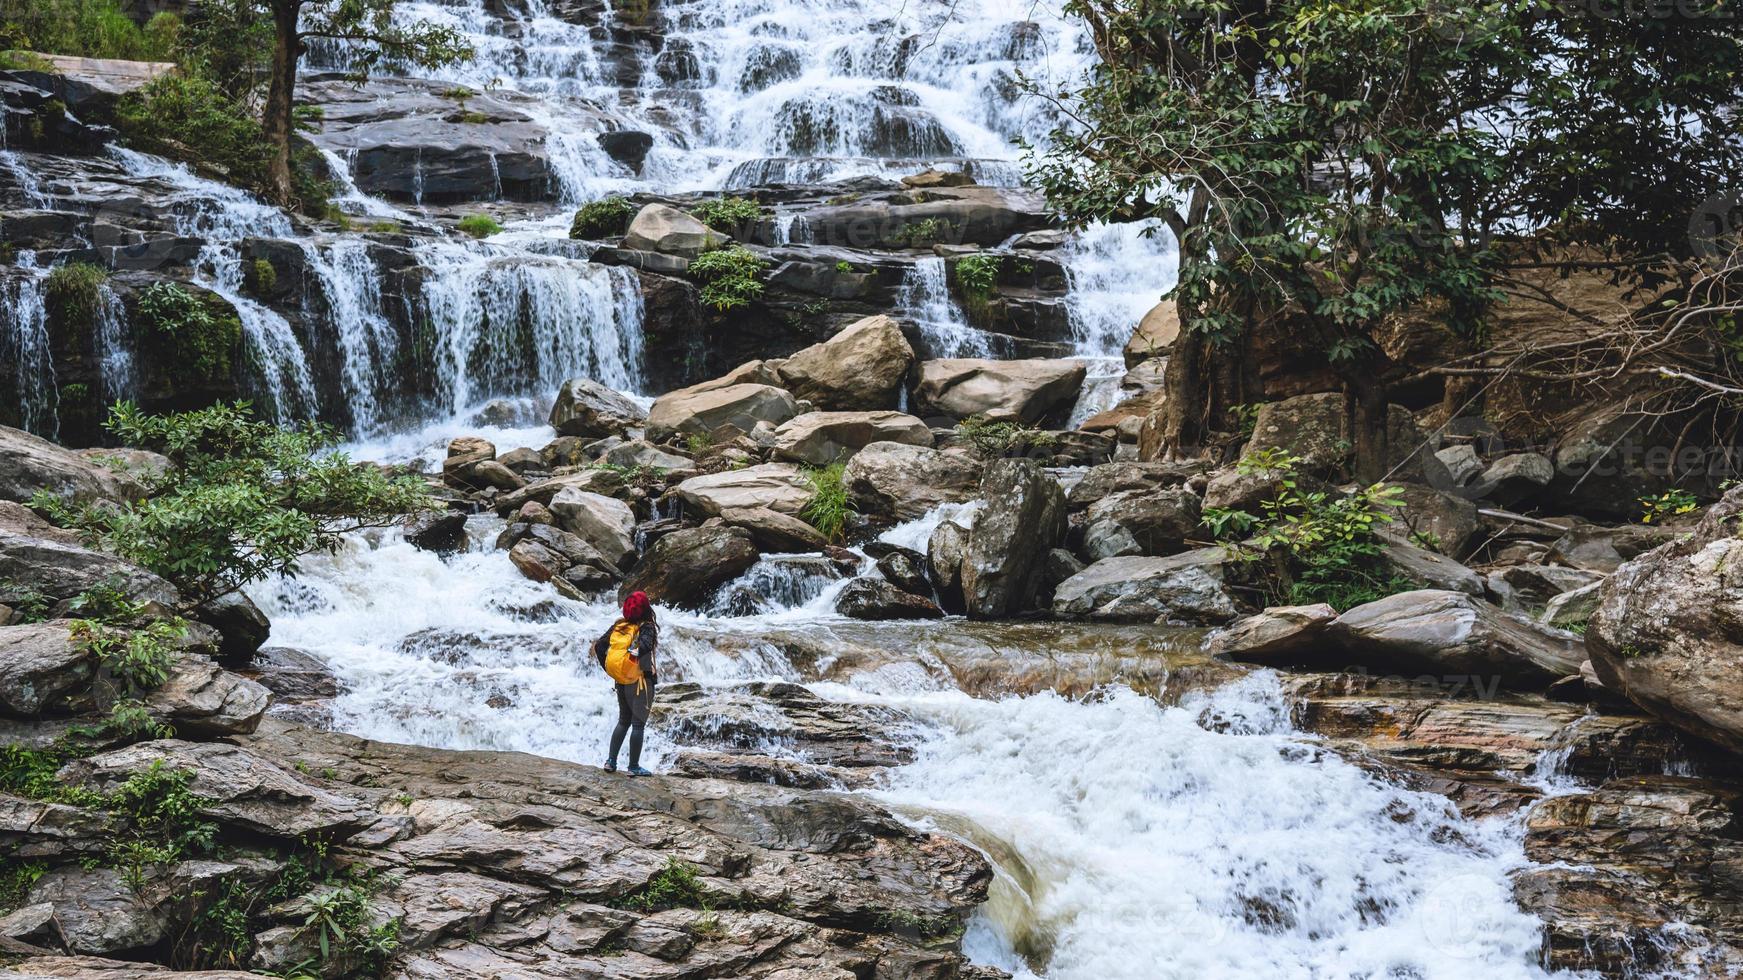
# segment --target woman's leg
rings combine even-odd
[[[618,718],[610,740],[609,764],[614,768],[625,737],[632,725],[632,709],[633,687],[614,683],[618,706]],[[631,768],[635,766],[638,758],[641,740],[640,735],[640,724],[636,728],[636,736],[631,745]]]
[[[627,699],[633,724],[630,735],[629,750],[629,768],[633,770],[640,767],[640,758],[644,741],[644,730],[650,712],[653,699],[653,685],[647,684],[638,692],[632,687],[627,688],[630,692]]]

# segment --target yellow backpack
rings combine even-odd
[[[632,651],[639,636],[640,625],[621,621],[613,626],[610,632],[604,665],[607,672],[617,684],[640,684],[643,680],[643,673],[637,657]]]

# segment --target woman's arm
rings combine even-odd
[[[637,638],[637,646],[638,662],[643,672],[648,678],[650,684],[656,683],[656,653],[658,645],[658,625],[651,620],[642,626]]]

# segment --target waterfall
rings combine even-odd
[[[106,282],[99,287],[99,300],[95,315],[95,344],[102,384],[104,403],[110,403],[133,397],[135,384],[133,354],[128,342],[128,325],[125,304]]]
[[[403,381],[393,374],[398,341],[393,324],[383,311],[380,275],[364,241],[345,239],[324,245],[303,244],[308,268],[317,280],[326,307],[327,321],[337,338],[342,358],[340,368],[354,431],[364,435],[376,432],[382,419],[383,402],[392,397],[394,387]]]
[[[5,311],[4,332],[0,332],[0,361],[12,365],[17,378],[17,409],[21,428],[52,439],[58,434],[58,388],[52,357],[44,292],[48,270],[39,268],[34,251],[23,251],[17,254],[15,265],[17,273],[9,278],[0,294],[0,308]]]
[[[918,259],[904,276],[896,301],[901,315],[915,323],[923,349],[919,353],[924,358],[995,357],[992,336],[970,325],[949,292],[945,262],[941,257],[925,256]]]
[[[1068,280],[1067,309],[1075,344],[1075,355],[1086,363],[1087,377],[1081,394],[1068,422],[1073,426],[1120,401],[1119,382],[1125,371],[1123,348],[1144,316],[1175,283],[1178,273],[1178,256],[1172,235],[1159,220],[1141,222],[1092,225],[1073,235],[1062,250],[1061,259]]]
[[[455,414],[489,397],[526,391],[553,392],[567,377],[588,376],[616,389],[635,391],[641,388],[642,300],[634,271],[555,256],[520,253],[487,244],[432,241],[417,246],[418,260],[427,271],[421,299],[432,336],[440,400]]]
[[[384,219],[415,226],[423,224],[422,220],[380,199],[365,193],[357,186],[353,177],[355,149],[344,158],[332,150],[322,148],[320,152],[337,187],[331,201],[347,214]]]

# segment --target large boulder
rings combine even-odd
[[[579,378],[565,381],[559,390],[548,420],[559,436],[596,438],[622,434],[632,428],[638,428],[646,423],[648,413],[635,403],[618,392],[590,379]]]
[[[934,529],[927,542],[928,565],[931,571],[933,589],[942,608],[953,615],[965,612],[961,573],[972,520],[959,519],[941,521]]]
[[[882,578],[862,577],[851,580],[843,589],[836,599],[836,611],[850,618],[866,620],[895,620],[936,619],[944,615],[939,606],[927,598],[911,593]]]
[[[683,608],[700,608],[723,585],[750,568],[757,560],[758,555],[750,532],[742,528],[718,525],[676,531],[661,537],[645,555],[623,587],[623,592],[644,591],[653,601]]]
[[[219,655],[225,662],[233,664],[247,664],[270,636],[271,623],[262,611],[242,592],[233,592],[216,598],[202,605],[196,612],[198,619],[217,630],[220,638]]]
[[[1622,564],[1601,587],[1599,601],[1585,635],[1594,670],[1605,687],[1621,693],[1647,711],[1691,733],[1743,754],[1743,539],[1736,536],[1737,517],[1743,510],[1743,490],[1740,486],[1710,507],[1693,533]]]
[[[1166,486],[1178,486],[1203,469],[1197,464],[1181,464],[1154,462],[1119,461],[1100,464],[1089,468],[1073,486],[1068,494],[1068,503],[1073,510],[1083,509],[1111,495],[1127,491],[1144,491]]]
[[[169,928],[168,916],[161,915],[126,880],[121,870],[101,867],[85,868],[68,866],[48,872],[30,889],[28,900],[31,905],[48,905],[52,910],[51,920],[56,943],[72,954],[99,956],[141,953],[162,942]]]
[[[1453,558],[1463,557],[1472,545],[1481,528],[1476,506],[1467,499],[1450,495],[1426,485],[1415,483],[1396,484],[1399,501],[1394,522],[1387,528]]]
[[[113,555],[84,547],[76,536],[48,524],[25,507],[9,501],[0,501],[0,602],[16,606],[21,598],[32,597],[42,600],[67,600],[97,585],[113,586],[157,612],[172,612],[181,605],[181,596],[171,584],[154,574]]]
[[[1350,609],[1331,625],[1324,651],[1331,659],[1325,664],[1341,666],[1350,659],[1382,672],[1423,672],[1469,680],[1484,686],[1499,682],[1508,686],[1541,687],[1561,677],[1576,675],[1586,652],[1578,636],[1541,627],[1462,592],[1429,589],[1399,593]]]
[[[1550,546],[1546,558],[1550,561],[1579,569],[1603,573],[1614,572],[1624,563],[1674,540],[1679,532],[1669,528],[1634,525],[1607,527],[1592,525],[1580,525],[1571,528]]]
[[[1173,621],[1205,625],[1223,624],[1234,617],[1238,609],[1226,583],[1228,552],[1216,546],[1165,557],[1129,556],[1107,558],[1094,563],[1058,585],[1053,602],[1053,612],[1058,618],[1129,622]]]
[[[916,356],[895,321],[888,316],[876,315],[854,322],[828,340],[797,352],[776,368],[783,385],[799,399],[808,400],[824,410],[870,410],[894,408],[900,386]]]
[[[1080,361],[1039,359],[997,361],[983,359],[957,358],[921,362],[914,394],[915,409],[923,416],[937,415],[959,420],[972,416],[984,416],[992,420],[1035,423],[1062,415],[1075,402],[1087,372]]]
[[[815,495],[815,488],[796,465],[783,463],[771,463],[696,477],[681,482],[676,489],[684,504],[708,516],[716,516],[729,509],[767,508],[791,516],[799,515]]]
[[[45,711],[64,707],[87,692],[94,676],[95,659],[89,650],[74,641],[70,634],[71,622],[63,619],[34,624],[0,627],[0,712],[20,716],[35,716]]]
[[[842,412],[814,412],[800,415],[781,424],[774,432],[774,453],[781,458],[819,466],[827,465],[853,455],[872,443],[896,443],[930,448],[933,443],[932,431],[920,418],[894,411]]]
[[[644,440],[631,440],[611,447],[604,453],[602,460],[605,464],[633,469],[640,468],[672,475],[689,475],[696,472],[695,461],[686,456],[666,451]]]
[[[979,492],[985,503],[969,533],[959,575],[967,616],[978,619],[996,619],[1029,610],[1040,583],[1047,553],[1063,538],[1067,520],[1064,493],[1055,480],[1033,459],[1000,459],[988,464]]]
[[[1264,404],[1259,410],[1253,433],[1243,449],[1242,458],[1247,459],[1265,450],[1284,450],[1301,459],[1298,465],[1302,471],[1319,475],[1331,475],[1347,469],[1353,447],[1345,396],[1336,392],[1302,395]]]
[[[139,500],[145,495],[144,487],[121,468],[109,466],[21,430],[0,426],[0,500],[25,503],[41,490],[73,503],[86,503],[99,500]]]
[[[699,436],[719,439],[720,435],[744,434],[753,430],[760,421],[778,425],[798,415],[798,407],[792,395],[783,389],[761,384],[747,383],[715,388],[678,390],[659,397],[650,410],[647,421],[648,438],[662,442],[677,436]]]
[[[1200,521],[1201,502],[1198,496],[1183,488],[1120,491],[1104,497],[1089,506],[1086,515],[1086,534],[1097,528],[1117,527],[1132,539],[1141,555],[1168,555],[1182,550],[1185,539],[1195,531]]]
[[[621,566],[635,553],[634,537],[636,518],[629,505],[620,500],[569,486],[558,492],[547,505],[557,526],[578,536],[614,565]]]
[[[723,508],[719,516],[726,524],[749,531],[759,551],[790,554],[822,551],[830,544],[820,531],[799,518],[765,507]]]
[[[1205,642],[1205,652],[1220,658],[1276,666],[1288,666],[1323,642],[1327,627],[1338,617],[1335,608],[1321,603],[1301,606],[1268,607],[1259,613],[1244,617],[1213,633]]]
[[[1152,358],[1168,354],[1177,340],[1180,332],[1180,321],[1177,303],[1172,300],[1164,300],[1156,305],[1143,316],[1134,333],[1123,349],[1123,356],[1127,366],[1132,367]]]
[[[897,442],[876,442],[866,446],[853,456],[844,469],[843,479],[853,504],[863,513],[887,516],[900,521],[915,520],[943,503],[962,503],[973,498],[979,486],[984,467],[981,461],[963,452],[943,451]]]
[[[270,694],[264,686],[224,670],[202,657],[183,655],[172,663],[165,681],[146,696],[144,706],[153,717],[172,726],[178,734],[208,737],[250,733],[256,729],[269,704]]]
[[[631,222],[622,244],[625,249],[657,252],[692,259],[707,251],[721,247],[729,241],[727,237],[711,229],[694,216],[669,205],[654,203],[643,206]]]

